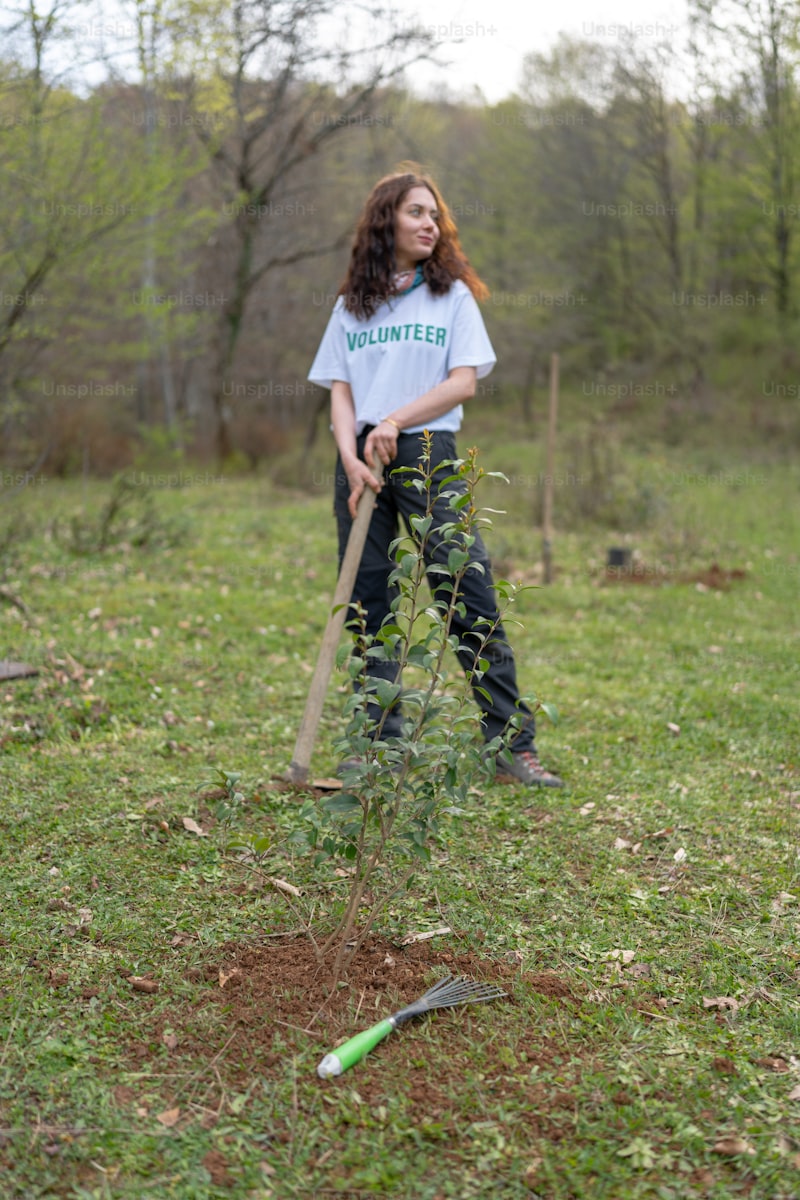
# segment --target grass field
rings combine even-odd
[[[789,1200],[800,1196],[800,781],[798,468],[710,449],[596,447],[595,459],[578,438],[575,463],[556,480],[556,581],[520,594],[513,634],[523,689],[557,705],[560,723],[540,726],[540,755],[569,782],[565,793],[495,785],[475,792],[469,811],[450,820],[428,873],[386,913],[362,969],[342,981],[326,1022],[316,995],[299,995],[289,964],[306,943],[283,935],[323,920],[342,878],[290,848],[300,802],[276,780],[289,761],[335,578],[328,465],[306,464],[306,491],[190,470],[137,474],[127,526],[109,527],[106,549],[96,548],[111,483],[43,482],[4,502],[5,545],[0,654],[38,667],[39,676],[0,684],[0,947],[0,1189],[6,1198],[186,1198],[493,1197]],[[507,987],[509,999],[408,1025],[341,1080],[321,1084],[314,1067],[330,1045],[413,998],[439,975],[438,965],[464,966]],[[485,500],[508,510],[487,538],[505,577],[536,583],[541,534],[535,526],[541,446],[486,437],[485,464],[512,477]],[[226,851],[227,833],[198,789],[218,769],[240,772],[245,801],[234,830],[270,837],[267,871],[303,893],[289,898]],[[313,766],[330,776],[344,677],[333,682]],[[635,580],[606,579],[606,549],[620,543],[635,551]],[[403,948],[403,935],[447,926],[454,932]]]

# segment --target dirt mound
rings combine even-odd
[[[672,582],[697,585],[700,589],[715,590],[728,590],[732,583],[747,578],[747,572],[742,568],[724,569],[715,561],[707,568],[696,572],[677,574],[670,574],[665,567],[649,565],[641,561],[636,561],[627,567],[606,567],[603,578],[605,582],[635,584],[645,584],[657,586]]]

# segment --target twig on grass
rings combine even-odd
[[[9,589],[4,587],[0,587],[0,597],[22,612],[26,618],[32,619],[33,613],[27,604],[17,595]]]
[[[295,1030],[301,1033],[319,1038],[323,1035],[320,1032],[300,1027],[292,1023],[286,1022],[274,1017],[275,1023]]]

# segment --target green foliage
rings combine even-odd
[[[214,813],[217,820],[227,827],[231,825],[239,813],[245,801],[245,795],[237,788],[242,772],[230,772],[218,768],[215,772],[215,777],[199,786],[198,791],[202,792],[210,789],[214,790],[216,802]]]
[[[185,524],[178,518],[166,518],[159,513],[153,490],[137,480],[135,476],[118,475],[112,483],[110,494],[98,514],[74,513],[65,526],[59,518],[55,518],[52,524],[53,535],[73,554],[82,556],[100,553],[123,544],[153,550],[177,545],[185,538]]]

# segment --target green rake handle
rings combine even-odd
[[[396,1028],[396,1022],[390,1017],[359,1033],[340,1045],[334,1052],[326,1054],[318,1066],[317,1073],[323,1079],[338,1076],[362,1060],[370,1050]]]

